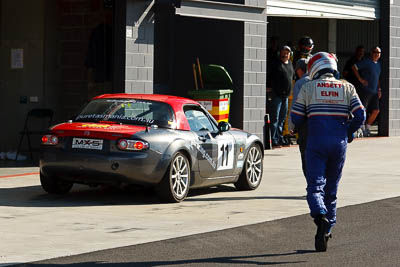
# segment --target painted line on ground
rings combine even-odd
[[[39,172],[31,172],[33,173],[28,173],[18,174],[10,175],[0,176],[0,180],[2,178],[8,178],[19,177],[24,176],[35,175],[39,175]]]

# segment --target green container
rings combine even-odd
[[[201,77],[203,81],[204,87],[197,90],[193,90],[188,92],[189,96],[204,106],[218,122],[223,121],[229,122],[228,121],[230,105],[230,96],[233,92],[232,88],[233,84],[232,80],[229,74],[224,67],[218,65],[210,64],[209,65],[201,64]],[[200,75],[198,75],[199,84],[200,86]]]
[[[204,89],[208,90],[217,89],[215,90],[226,89],[232,89],[233,83],[232,79],[227,71],[223,66],[211,64],[200,64],[201,68],[201,72],[204,85]]]
[[[222,99],[226,98],[230,99],[230,96],[233,92],[234,91],[230,89],[210,90],[200,89],[202,90],[193,90],[188,92],[189,96],[190,96],[194,99]]]

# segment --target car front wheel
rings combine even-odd
[[[73,183],[56,179],[52,177],[40,173],[40,181],[43,189],[47,192],[51,194],[64,194],[68,193],[71,189],[73,185]]]
[[[165,202],[174,203],[180,202],[184,200],[187,195],[189,191],[190,179],[190,164],[186,156],[178,151],[174,156],[166,173],[162,181],[156,188],[157,193],[160,199]]]
[[[260,185],[263,173],[263,155],[260,146],[254,143],[250,148],[247,154],[244,164],[243,170],[239,177],[238,181],[235,183],[235,187],[239,190],[254,190]]]

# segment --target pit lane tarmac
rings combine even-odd
[[[230,184],[210,189],[194,190],[184,202],[177,204],[160,204],[155,196],[149,190],[124,192],[76,186],[70,194],[63,196],[50,196],[40,188],[38,174],[19,176],[0,179],[0,226],[1,232],[0,255],[0,265],[29,262],[64,256],[80,254],[100,250],[140,244],[249,225],[257,224],[300,215],[307,217],[308,210],[305,198],[305,180],[302,174],[298,146],[265,152],[263,181],[256,191],[238,192]],[[349,147],[342,180],[339,190],[339,207],[346,206],[400,196],[400,169],[397,162],[400,157],[400,137],[389,138],[368,138],[354,141]],[[38,168],[18,169],[23,173],[37,172]],[[302,227],[312,227],[308,219]],[[0,176],[11,171],[0,169]]]

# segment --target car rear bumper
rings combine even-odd
[[[103,154],[99,153],[71,152],[61,151],[57,149],[45,149],[41,151],[40,160],[40,170],[42,174],[53,177],[78,183],[91,184],[126,184],[153,185],[159,183],[164,175],[168,167],[169,159],[163,158],[161,154],[150,150],[143,152],[124,152]]]

